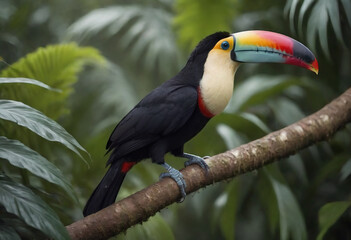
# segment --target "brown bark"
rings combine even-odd
[[[210,168],[210,172],[206,175],[200,167],[194,165],[186,168],[181,171],[187,184],[187,192],[188,194],[213,183],[225,180],[258,168],[293,154],[302,149],[312,145],[317,142],[329,139],[332,135],[351,121],[351,87],[346,92],[319,111],[287,127],[272,133],[262,138],[210,158],[206,160]],[[92,215],[73,223],[66,227],[72,239],[104,239],[119,234],[135,224],[145,221],[151,216],[155,215],[158,211],[175,202],[179,199],[180,193],[177,185],[173,180],[166,178]]]

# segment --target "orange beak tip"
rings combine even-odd
[[[319,66],[316,58],[312,63],[311,66],[310,70],[314,72],[315,72],[316,75],[318,75],[319,71]]]

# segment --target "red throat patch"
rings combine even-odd
[[[208,118],[213,118],[211,117],[216,116],[210,112],[207,108],[204,101],[203,100],[201,93],[201,90],[199,86],[197,90],[198,94],[198,106],[200,110],[200,111],[204,116]]]
[[[122,165],[121,171],[122,173],[126,173],[138,162],[124,162]]]

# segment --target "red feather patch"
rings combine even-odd
[[[121,171],[122,173],[126,173],[138,162],[124,162],[122,165]]]
[[[197,90],[198,94],[198,105],[201,112],[204,116],[208,118],[213,118],[211,117],[216,116],[210,112],[207,108],[204,101],[203,100],[201,93],[200,87],[199,86]]]

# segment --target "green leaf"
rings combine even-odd
[[[42,200],[37,196],[28,188],[18,183],[13,182],[4,176],[5,175],[0,174],[0,202],[5,208],[7,212],[14,214],[18,216],[22,219],[29,225],[44,232],[48,237],[55,239],[69,239],[69,237],[66,229],[59,219],[55,212]]]
[[[267,216],[269,224],[271,235],[275,235],[276,230],[279,225],[279,209],[277,201],[273,187],[268,177],[269,176],[263,171],[259,171],[259,178],[257,182],[257,188],[260,200],[260,202],[262,205],[264,211]]]
[[[0,118],[14,122],[21,126],[25,127],[29,129],[40,136],[50,141],[60,142],[68,148],[75,152],[78,155],[85,161],[81,155],[79,150],[86,152],[84,148],[62,127],[57,123],[44,115],[40,112],[20,102],[9,100],[0,100]]]
[[[350,159],[342,166],[341,170],[340,174],[341,172],[340,182],[341,182],[347,179],[351,174],[351,159]]]
[[[44,83],[33,79],[25,78],[1,78],[0,76],[0,84],[3,83],[21,83],[32,84],[52,91],[61,92],[61,90],[60,89],[56,89],[51,87]]]
[[[302,84],[299,80],[294,78],[290,78],[286,76],[279,76],[275,77],[269,76],[260,76],[256,75],[244,81],[244,82],[237,86],[231,99],[225,111],[232,113],[244,110],[250,106],[261,103],[269,98],[274,96],[289,87],[298,84]]]
[[[72,86],[78,79],[77,75],[82,71],[84,66],[88,64],[100,64],[104,63],[104,59],[96,49],[89,47],[80,47],[73,43],[67,43],[69,44],[51,45],[38,49],[34,52],[28,54],[1,72],[0,77],[26,78],[35,79],[62,91],[59,93],[50,91],[30,85],[22,85],[4,84],[0,85],[1,94],[3,99],[10,99],[23,102],[42,112],[47,116],[55,120],[68,112],[66,101],[73,90]],[[14,138],[19,139],[19,137]]]
[[[307,23],[307,28],[306,32],[308,32],[307,39],[308,43],[312,46],[312,49],[316,50],[316,42],[317,34],[323,38],[321,39],[320,39],[323,50],[327,57],[330,58],[328,45],[326,37],[327,37],[328,14],[326,9],[325,8],[324,4],[324,0],[321,0],[316,2],[316,3],[313,7]]]
[[[238,179],[234,179],[227,187],[225,194],[227,194],[225,200],[226,200],[224,205],[222,209],[220,220],[220,225],[221,231],[226,240],[234,240],[235,236],[235,229],[236,215],[238,207],[239,198],[238,197],[238,192],[240,185],[239,186],[240,183]]]
[[[346,16],[348,20],[349,25],[351,26],[351,1],[347,0],[341,0],[341,2],[343,5],[343,6],[345,13],[349,13],[347,14],[346,15]]]
[[[26,169],[33,174],[45,180],[62,187],[71,198],[77,201],[77,199],[70,184],[69,183],[58,168],[39,154],[16,140],[12,140],[5,138],[7,137],[0,136],[0,158],[8,160],[10,164],[20,168]]]
[[[335,35],[337,39],[341,44],[345,45],[343,38],[343,34],[341,24],[340,8],[344,7],[349,23],[351,24],[351,19],[350,14],[348,14],[351,10],[351,5],[349,0],[341,0],[342,6],[339,2],[341,1],[319,0],[320,1],[311,0],[304,0],[300,9],[299,14],[298,21],[298,25],[299,33],[302,35],[303,32],[307,32],[307,40],[312,49],[316,50],[316,40],[318,39],[326,56],[330,59],[330,52],[328,40],[328,23],[330,22]],[[286,5],[286,9],[290,9],[290,20],[291,30],[295,31],[294,30],[294,15],[297,14],[296,6],[289,1]],[[305,15],[309,15],[307,22],[307,30],[303,29],[306,25],[304,22]],[[307,14],[311,8],[311,14]],[[298,1],[293,0],[294,3]]]
[[[310,185],[310,189],[316,191],[319,187],[327,178],[332,176],[338,174],[343,165],[347,162],[348,158],[349,157],[345,154],[340,154],[333,156],[331,160],[326,162],[322,167],[319,167],[319,169],[317,173],[312,180]]]
[[[307,33],[308,31],[307,39],[312,48],[316,50],[316,41],[317,35],[323,50],[326,56],[330,59],[330,51],[328,41],[328,22],[330,21],[335,34],[339,42],[344,45],[342,34],[340,19],[338,1],[323,0],[319,0],[314,5],[311,13],[308,20],[307,27]]]
[[[280,97],[268,103],[274,113],[277,120],[284,126],[290,125],[291,124],[300,120],[305,116],[297,104],[287,98],[283,97]]]
[[[102,67],[90,69],[83,74],[82,77],[85,81],[80,81],[75,85],[76,89],[82,89],[79,94],[72,95],[72,102],[70,118],[72,121],[68,126],[73,132],[76,138],[81,139],[87,139],[116,124],[116,120],[127,114],[129,110],[133,108],[140,100],[133,88],[120,67],[108,62],[106,67]],[[86,129],[91,129],[91,131],[86,131]],[[65,125],[67,129],[67,120]],[[96,79],[100,81],[97,83]]]
[[[146,239],[161,240],[165,239],[174,240],[175,238],[174,236],[171,228],[161,216],[159,213],[149,219],[141,225],[140,224],[135,226],[127,231],[126,235],[124,235],[120,234],[117,238],[118,239]]]
[[[307,185],[308,183],[308,179],[305,166],[304,165],[302,157],[301,158],[300,154],[295,154],[293,155],[288,157],[288,158],[286,161],[286,162],[294,173],[297,177],[299,181],[301,181],[302,184]]]
[[[18,216],[14,214],[10,213],[5,210],[4,206],[0,204],[1,211],[0,218],[0,226],[3,226],[8,228],[8,230],[12,229],[19,237],[19,239],[29,239],[44,240],[48,238],[46,234],[45,234],[41,231],[29,225],[25,222]],[[1,236],[1,229],[0,232],[0,239],[4,239]],[[13,238],[9,238],[11,239],[15,238],[15,235]]]
[[[299,34],[302,35],[304,29],[303,28],[304,25],[303,24],[304,17],[306,13],[310,7],[311,5],[315,0],[304,0],[300,9],[298,21],[298,24]]]
[[[290,28],[293,32],[295,31],[295,27],[294,22],[295,24],[294,18],[297,6],[299,2],[299,0],[290,0],[286,5],[284,11],[285,9],[285,15],[288,15],[287,13],[289,12],[289,18]]]
[[[280,240],[286,240],[291,239],[296,240],[307,239],[307,234],[306,229],[305,222],[297,201],[288,186],[282,183],[276,179],[273,175],[269,173],[270,168],[265,168],[265,171],[268,176],[271,183],[272,184],[277,201],[279,210],[280,222]]]
[[[234,114],[223,113],[218,116],[212,120],[211,120],[210,124],[216,126],[222,124],[224,124],[235,130],[237,133],[235,134],[240,134],[241,142],[247,142],[249,137],[251,139],[261,137],[265,135],[270,132],[271,132],[268,127],[263,121],[253,114],[244,112],[239,114],[233,113]]]
[[[324,236],[328,230],[340,217],[351,205],[351,201],[340,201],[338,202],[333,202],[325,204],[320,210],[319,212],[319,216],[318,220],[319,220],[320,231],[317,237],[317,240],[322,240]]]
[[[114,6],[105,8],[96,9],[90,12],[84,16],[80,18],[69,27],[67,33],[67,38],[82,41],[86,38],[90,38],[99,33],[107,28],[106,34],[109,36],[116,34],[130,21],[136,17],[141,13],[141,6]]]
[[[217,129],[217,131],[224,141],[228,149],[231,149],[239,146],[244,143],[243,139],[237,134],[235,130],[224,124],[219,124],[216,129]]]
[[[215,1],[209,0],[195,1],[179,0],[175,2],[176,14],[174,20],[174,24],[178,34],[180,43],[188,50],[192,50],[195,46],[202,38],[219,30],[225,31],[229,31],[231,27],[230,24],[235,16],[236,0],[227,0]]]
[[[14,229],[9,226],[2,224],[0,220],[0,239],[5,240],[21,240],[21,238]]]
[[[240,114],[240,116],[241,116],[248,121],[252,123],[258,127],[264,132],[268,134],[268,133],[272,132],[271,131],[267,125],[259,118],[255,115],[250,113],[245,112]]]
[[[329,16],[330,20],[336,36],[339,42],[343,44],[344,44],[341,27],[339,10],[338,1],[334,1],[326,0],[326,6]]]
[[[118,5],[94,10],[79,19],[68,28],[67,34],[67,38],[80,41],[100,35],[104,35],[109,38],[118,34],[119,46],[123,50],[128,49],[127,57],[131,57],[133,62],[138,62],[140,66],[149,70],[154,69],[156,65],[163,76],[168,76],[169,72],[174,72],[181,67],[181,58],[180,53],[176,47],[175,37],[171,27],[172,14],[164,9],[152,6],[136,5]]]

